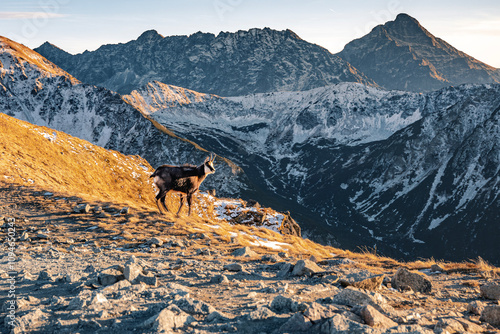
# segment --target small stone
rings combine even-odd
[[[382,276],[378,276],[366,279],[352,284],[355,287],[360,289],[371,290],[376,290],[380,289],[385,277],[385,275],[380,275]]]
[[[134,282],[136,283],[141,282],[154,287],[158,286],[158,280],[156,276],[149,274],[151,275],[147,275],[139,274],[135,280]]]
[[[480,291],[480,295],[485,298],[493,300],[500,300],[500,284],[496,283],[489,283],[482,286],[481,285]]]
[[[268,308],[264,306],[260,306],[260,307],[248,314],[248,319],[252,321],[256,321],[268,319],[268,318],[276,316],[277,315]]]
[[[278,255],[279,256],[284,259],[288,257],[288,254],[285,252],[279,252]]]
[[[482,302],[478,300],[477,300],[470,302],[467,306],[467,311],[477,315],[480,315],[484,309],[485,308],[485,304]]]
[[[104,303],[108,302],[108,301],[104,295],[102,293],[94,292],[91,297],[90,300],[90,305],[95,305]]]
[[[286,277],[292,270],[293,266],[289,263],[284,263],[281,268],[279,272],[277,273],[277,277],[280,278]]]
[[[125,278],[126,279],[131,282],[135,282],[133,281],[141,274],[143,269],[142,268],[140,265],[134,263],[130,263],[126,265],[125,265],[123,274]]]
[[[212,306],[202,301],[197,300],[187,297],[183,297],[173,302],[182,310],[190,314],[199,315],[207,315],[217,310]]]
[[[211,278],[210,282],[216,284],[228,284],[229,282],[228,278],[224,275],[218,275]]]
[[[234,272],[238,272],[243,270],[243,266],[241,264],[237,263],[234,263],[230,264],[224,265],[223,269],[226,270]]]
[[[99,283],[104,286],[112,285],[119,281],[124,279],[125,278],[124,274],[120,270],[112,268],[110,268],[103,271],[99,274],[98,279]]]
[[[277,312],[284,313],[297,312],[301,311],[302,312],[306,310],[308,306],[308,305],[301,303],[297,302],[290,298],[282,296],[283,295],[277,295],[273,300],[270,305],[271,309]]]
[[[37,327],[39,327],[49,319],[49,315],[41,311],[40,309],[36,309],[35,311],[29,312],[21,317],[17,317],[13,320],[14,324],[13,328],[12,333],[24,333],[32,330]],[[7,316],[5,319],[5,326],[10,321]]]
[[[330,305],[324,306],[316,302],[312,302],[304,312],[304,315],[309,319],[314,322],[333,317],[337,312],[338,308],[332,305]]]
[[[73,210],[76,213],[86,213],[90,212],[91,208],[92,207],[88,204],[79,204],[75,206]]]
[[[155,246],[161,247],[163,245],[163,241],[160,239],[155,237],[153,238],[152,238],[148,240],[148,244],[153,245],[157,245]]]
[[[480,320],[483,321],[487,322],[492,325],[495,326],[500,326],[500,306],[494,305],[496,306],[486,306],[481,314]]]
[[[315,263],[309,260],[299,260],[295,265],[292,272],[292,276],[297,276],[312,275],[312,274],[325,271],[321,268]]]
[[[73,283],[77,282],[80,278],[80,276],[76,274],[72,273],[67,273],[64,277],[64,281],[68,283]]]
[[[267,254],[263,256],[262,255],[261,261],[263,262],[267,262],[276,263],[282,260],[281,257],[276,254]]]
[[[25,230],[21,235],[20,237],[20,241],[27,241],[29,239],[29,235]]]
[[[248,247],[245,247],[237,249],[231,253],[232,256],[251,257],[257,256],[257,253],[252,250]]]
[[[123,231],[121,234],[121,235],[123,238],[128,240],[133,239],[133,235],[129,232],[127,231]]]
[[[54,278],[51,273],[50,273],[46,270],[42,271],[41,271],[37,279],[37,280],[50,281],[54,281]]]
[[[225,322],[229,320],[231,318],[225,314],[218,311],[214,311],[207,316],[205,320],[209,322]]]
[[[207,247],[203,248],[197,249],[196,254],[199,255],[203,255],[207,256],[211,255],[211,252],[209,248]]]
[[[430,269],[433,272],[445,272],[445,269],[440,266],[437,264],[433,264]]]
[[[434,328],[436,332],[436,329],[450,333],[460,333],[464,331],[464,328],[461,323],[454,319],[448,318],[443,318],[439,319]]]
[[[128,214],[130,210],[129,207],[124,207],[120,210],[120,214]]]
[[[481,333],[485,330],[482,327],[465,319],[461,318],[457,318],[456,320],[462,325],[465,330],[466,333]]]
[[[372,333],[373,329],[366,325],[361,324],[356,321],[352,320],[341,314],[337,314],[321,325],[321,333]]]
[[[385,316],[378,311],[371,305],[366,305],[361,308],[360,313],[362,318],[369,326],[377,328],[387,328],[397,326],[398,324]]]
[[[343,305],[347,305],[353,307],[359,305],[370,305],[379,311],[383,312],[385,307],[388,305],[387,300],[383,296],[378,293],[374,292],[367,292],[361,291],[354,287],[347,287],[334,296],[332,302],[335,304]]]
[[[305,317],[302,313],[295,313],[291,318],[280,327],[279,332],[280,333],[286,333],[291,331],[296,332],[296,331],[301,332],[307,332],[312,326],[313,325],[309,319]]]
[[[404,268],[399,268],[396,273],[391,280],[391,284],[393,288],[403,290],[410,288],[415,292],[417,292],[429,294],[432,290],[432,282],[420,274],[411,272]]]
[[[279,295],[272,300],[271,305],[270,304],[272,310],[279,312],[290,312],[291,310],[291,306],[293,302],[294,301],[290,298]]]
[[[68,306],[69,311],[70,310],[80,310],[84,308],[89,305],[89,303],[91,296],[91,292],[87,290],[83,290],[76,296],[71,300]]]
[[[180,309],[176,305],[171,305],[164,309],[158,314],[146,320],[143,324],[144,327],[151,327],[155,332],[162,333],[164,332],[169,333],[173,331],[188,325],[196,320],[193,317],[187,314]]]
[[[44,233],[38,233],[36,236],[37,238],[42,239],[49,239],[49,235]]]

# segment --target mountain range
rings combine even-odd
[[[301,225],[304,235],[321,242],[352,249],[361,246],[373,247],[384,254],[404,258],[423,256],[459,260],[480,256],[495,263],[499,257],[494,236],[499,233],[498,210],[500,152],[499,133],[500,85],[496,84],[498,71],[456,50],[433,36],[408,15],[401,14],[394,21],[377,27],[368,35],[347,45],[339,55],[333,55],[323,48],[305,41],[289,30],[254,29],[245,32],[163,37],[153,31],[146,32],[138,39],[125,44],[103,46],[96,51],[73,55],[47,43],[37,49],[42,55],[5,38],[0,41],[1,82],[0,109],[9,115],[63,131],[104,147],[142,156],[152,165],[202,161],[208,150],[218,154],[217,173],[206,182],[206,187],[215,188],[221,195],[255,199],[278,210],[290,211]],[[382,52],[378,64],[362,71],[358,68],[370,48]],[[381,89],[392,83],[403,86],[391,91]],[[373,79],[392,75],[392,80]],[[453,87],[469,79],[472,83]],[[404,62],[390,61],[390,55]],[[462,66],[464,60],[476,65]]]
[[[304,90],[344,81],[351,81],[375,84],[343,60],[320,46],[306,42],[290,30],[278,31],[267,28],[231,33],[221,33],[217,35],[199,32],[188,36],[174,36],[164,37],[153,30],[144,32],[138,39],[124,44],[104,45],[95,51],[72,55],[46,42],[35,50],[84,82],[101,86],[122,93],[129,93],[134,89],[155,80],[191,89],[197,91],[227,96],[235,96],[263,92],[287,90],[289,91]]]
[[[164,37],[154,30],[144,32],[138,39],[122,44],[103,45],[96,50],[73,55],[47,42],[34,50],[83,82],[104,87],[125,95],[153,80],[186,88],[200,92],[228,96],[236,96],[258,93],[282,91],[302,91],[343,82],[354,82],[391,89],[425,92],[453,85],[468,83],[500,83],[500,71],[481,62],[454,48],[444,41],[434,36],[407,14],[399,14],[395,20],[376,27],[366,36],[348,43],[340,53],[334,54],[317,45],[303,40],[291,30],[278,31],[267,28],[232,33],[222,32],[217,35],[199,32],[188,36],[170,36]]]

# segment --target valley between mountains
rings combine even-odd
[[[286,215],[252,202],[216,197],[206,191],[196,195],[194,214],[188,218],[186,209],[179,218],[172,214],[160,215],[156,209],[150,174],[153,169],[143,158],[101,148],[86,141],[46,127],[38,126],[0,114],[0,215],[2,246],[0,262],[2,320],[0,326],[1,333],[307,333],[496,333],[500,331],[500,270],[481,259],[459,263],[431,260],[401,262],[365,251],[357,253],[319,244],[282,230]],[[166,203],[173,212],[179,202],[178,195],[170,195]]]

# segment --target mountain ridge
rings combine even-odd
[[[217,34],[198,32],[188,35],[164,37],[155,30],[147,30],[135,40],[124,43],[103,45],[95,51],[88,51],[75,55],[70,55],[46,42],[36,50],[85,82],[105,87],[123,94],[128,94],[149,82],[157,81],[198,91],[223,96],[235,96],[276,91],[301,91],[343,82],[358,82],[376,87],[417,92],[426,92],[449,86],[467,83],[500,83],[500,70],[486,64],[458,50],[443,40],[433,35],[414,18],[401,12],[394,20],[374,27],[370,33],[347,44],[341,52],[334,54],[318,45],[305,41],[290,29],[279,31],[268,28],[255,28],[233,32],[222,31]]]
[[[343,81],[362,82],[371,85],[376,85],[352,66],[322,47],[305,41],[291,30],[276,31],[269,28],[259,29],[255,28],[247,31],[241,30],[234,33],[222,32],[217,34],[197,32],[188,36],[173,36],[163,37],[154,30],[149,30],[136,39],[123,44],[103,45],[95,51],[74,55],[70,58],[56,49],[51,49],[49,43],[35,50],[88,83],[100,85],[120,93],[127,93],[151,81],[158,81],[202,92],[226,96],[233,96],[272,91],[288,91],[309,89]]]

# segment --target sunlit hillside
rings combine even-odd
[[[151,208],[154,203],[154,194],[151,184],[148,179],[153,170],[151,166],[142,158],[135,156],[126,156],[118,152],[110,151],[94,145],[88,142],[45,127],[35,126],[29,123],[12,118],[4,114],[0,114],[0,149],[2,158],[0,162],[0,177],[6,181],[35,186],[52,191],[56,191],[75,195],[87,200],[96,200],[120,202],[135,207]]]

